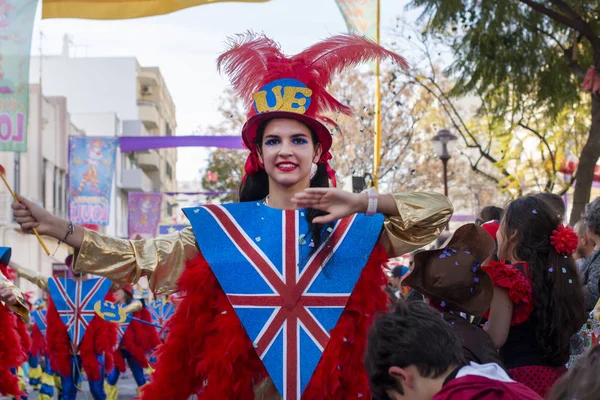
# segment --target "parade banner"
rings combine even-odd
[[[38,0],[0,0],[0,151],[27,152],[27,131],[29,87],[29,66],[31,42],[34,19]]]
[[[156,236],[158,225],[160,221],[163,195],[158,193],[129,192],[128,197],[128,232],[129,238],[138,240],[152,238]]]
[[[169,234],[171,233],[178,232],[190,226],[189,224],[173,224],[165,225],[167,224],[162,224],[160,225],[159,226],[159,235]]]
[[[190,136],[124,136],[120,138],[120,148],[121,152],[143,151],[153,149],[184,147],[211,147],[240,150],[245,148],[242,141],[241,136],[197,136],[194,135]]]
[[[232,0],[155,0],[151,1],[145,0],[43,0],[43,18],[72,18],[95,19],[125,19],[142,17],[165,14],[195,6],[220,2],[231,2]],[[233,0],[238,2],[265,2],[270,0]]]
[[[96,224],[102,226],[108,225],[110,208],[110,198],[114,173],[116,150],[118,143],[118,138],[78,137],[69,137],[69,219],[76,224]]]
[[[377,35],[377,4],[379,0],[335,0],[343,16],[349,31],[363,35],[371,39],[375,40]]]

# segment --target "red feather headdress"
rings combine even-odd
[[[329,151],[332,141],[330,131],[322,122],[327,112],[338,112],[352,116],[352,110],[335,99],[326,89],[335,74],[346,68],[376,59],[390,58],[404,69],[409,68],[405,59],[364,37],[353,34],[338,35],[311,46],[295,56],[288,57],[281,50],[279,44],[263,35],[248,33],[243,35],[238,35],[230,40],[229,50],[218,58],[218,69],[231,77],[231,82],[238,95],[247,100],[248,118],[241,134],[245,144],[251,152],[245,166],[246,175],[256,173],[261,167],[258,161],[255,141],[258,127],[265,121],[275,118],[293,118],[306,124],[318,135],[323,153],[320,162],[326,165],[334,183],[333,171],[329,168],[328,161],[331,157]],[[285,103],[284,88],[267,86],[278,80],[284,84],[296,85],[291,89],[300,92],[300,99],[295,95],[288,98],[296,107]],[[271,91],[275,94],[275,105],[272,98],[260,107],[255,96],[259,93]],[[264,93],[266,99],[270,93]]]

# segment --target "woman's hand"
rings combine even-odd
[[[368,197],[367,193],[353,193],[334,188],[308,188],[303,191],[298,193],[292,198],[292,202],[299,208],[314,208],[326,212],[327,215],[315,217],[313,223],[323,224],[335,221],[354,214],[366,211],[368,204]]]
[[[33,202],[26,199],[19,195],[17,195],[20,203],[13,202],[11,206],[16,221],[24,232],[29,233],[33,233],[32,229],[36,227],[40,234],[51,235],[55,217],[42,207]]]
[[[0,301],[1,301],[8,305],[13,305],[17,303],[17,298],[12,289],[1,284],[0,282]]]

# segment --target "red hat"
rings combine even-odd
[[[500,227],[499,221],[495,220],[493,220],[485,223],[480,226],[495,240],[497,240],[497,232],[499,229],[499,225]]]
[[[328,161],[332,158],[329,152],[332,142],[330,130],[320,121],[332,121],[325,118],[325,112],[339,112],[352,116],[352,110],[335,99],[326,90],[334,74],[363,62],[379,58],[391,58],[404,69],[409,68],[405,59],[370,40],[353,34],[335,36],[314,45],[291,57],[284,55],[277,43],[263,35],[248,33],[231,40],[230,49],[218,58],[218,69],[231,76],[232,85],[238,94],[247,101],[248,110],[248,119],[242,130],[242,137],[245,145],[250,151],[245,167],[246,175],[254,174],[262,167],[259,162],[255,141],[258,128],[263,122],[276,118],[289,118],[297,120],[305,124],[317,134],[322,150],[320,162],[326,165],[329,176],[335,186],[335,173],[330,167]]]
[[[133,295],[133,285],[125,285],[120,288],[122,289],[131,295]]]

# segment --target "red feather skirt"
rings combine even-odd
[[[0,302],[0,395],[11,395],[18,396],[21,392],[17,376],[10,372],[10,368],[16,367],[22,364],[27,358],[26,352],[22,346],[22,341],[18,327],[18,318],[3,305]]]
[[[194,394],[200,399],[221,399],[254,400],[254,387],[264,380],[268,375],[242,325],[206,261],[200,256],[188,264],[178,283],[182,295],[181,302],[165,327],[168,332],[166,342],[158,348],[156,370],[152,376],[152,381],[143,388],[141,400],[157,400],[162,399],[183,400]],[[331,332],[331,338],[301,399],[340,399],[355,398],[370,399],[369,383],[363,364],[368,329],[376,312],[387,310],[387,296],[382,289],[386,281],[382,266],[388,259],[382,247],[378,245],[374,249],[336,326]]]

